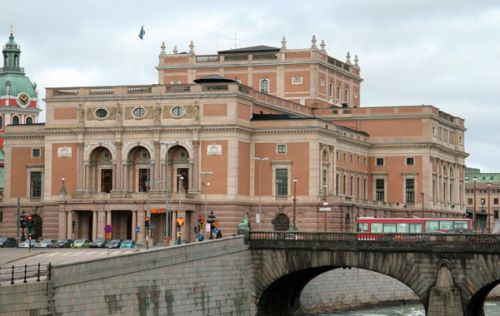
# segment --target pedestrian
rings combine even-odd
[[[216,239],[218,239],[222,238],[222,234],[220,229],[219,229],[216,235]]]

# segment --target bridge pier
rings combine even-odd
[[[438,273],[435,286],[430,289],[430,294],[427,312],[427,316],[464,316],[463,311],[460,289],[454,285],[452,276],[450,270],[445,266],[442,265]]]

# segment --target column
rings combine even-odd
[[[155,141],[154,144],[154,168],[153,177],[152,177],[154,181],[152,186],[153,190],[158,191],[160,187],[160,183],[157,183],[157,181],[155,181],[160,179],[160,168],[161,164],[160,151],[160,145],[161,145],[159,141]]]
[[[97,215],[98,217],[98,213],[97,211],[93,211],[92,222],[92,240],[98,239],[97,238],[97,234],[98,226],[97,224],[98,220]]]
[[[112,221],[112,211],[105,211],[106,213],[106,225],[111,225]]]
[[[136,236],[137,240],[137,242],[143,242],[145,239],[145,231],[144,226],[145,216],[145,212],[142,210],[138,210],[136,211],[137,217],[137,225],[140,229],[140,233]]]
[[[58,224],[59,222],[58,228],[59,226],[58,233],[58,238],[61,239],[65,239],[67,235],[66,236],[67,225],[67,221],[66,217],[67,215],[65,209],[64,211],[65,205],[66,204],[61,204],[59,207],[59,215],[58,213],[59,220]]]
[[[113,185],[113,190],[118,191],[122,190],[123,189],[122,178],[122,170],[123,172],[122,163],[122,143],[120,142],[115,142],[116,154],[115,163],[116,167],[113,172],[114,174],[116,170],[116,175],[113,176],[116,180],[114,184]]]
[[[73,239],[73,225],[72,227],[73,216],[72,211],[68,211],[67,214],[66,219],[67,217],[67,233],[66,238],[69,239]]]
[[[77,190],[79,191],[83,191],[84,189],[85,170],[84,159],[83,154],[84,156],[84,143],[78,143],[77,146]]]
[[[132,236],[132,240],[136,240],[136,236],[137,218],[137,211],[133,210],[131,212],[132,219],[131,223],[132,227],[131,228]]]
[[[97,211],[97,238],[105,238],[105,233],[104,229],[106,220],[106,212],[104,211]]]
[[[199,150],[200,146],[200,142],[198,140],[194,140],[193,143],[193,158],[192,169],[191,186],[191,190],[194,192],[198,192],[200,191],[199,186],[199,168],[200,160],[199,158],[200,154]]]
[[[85,168],[84,177],[85,181],[84,186],[84,190],[88,192],[90,192],[91,189],[90,184],[91,181],[90,176],[90,165],[89,161],[85,161],[84,164],[84,170]]]

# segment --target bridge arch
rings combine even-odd
[[[436,274],[429,278],[420,278],[421,272],[419,266],[414,264],[414,260],[407,260],[408,253],[391,253],[369,252],[339,251],[317,250],[313,251],[307,250],[284,249],[275,251],[263,250],[254,250],[251,256],[257,256],[251,260],[262,264],[256,272],[255,291],[257,302],[258,315],[292,315],[301,311],[300,296],[303,289],[310,281],[321,274],[334,269],[345,267],[352,267],[380,273],[391,277],[401,282],[414,292],[424,306],[427,306],[429,290],[434,284]],[[430,270],[425,273],[435,273]]]

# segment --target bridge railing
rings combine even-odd
[[[6,267],[0,267],[0,286],[7,285],[13,285],[18,283],[39,282],[42,280],[50,280],[52,267],[50,263],[43,265],[39,263],[35,265],[22,265],[16,266],[14,265]]]
[[[438,233],[428,233],[424,234],[420,233],[403,234],[399,233],[360,233],[338,232],[287,232],[265,231],[249,231],[247,238],[249,241],[256,240],[286,240],[309,241],[383,241],[406,242],[459,242],[490,243],[500,243],[500,235],[486,234],[460,234]]]

